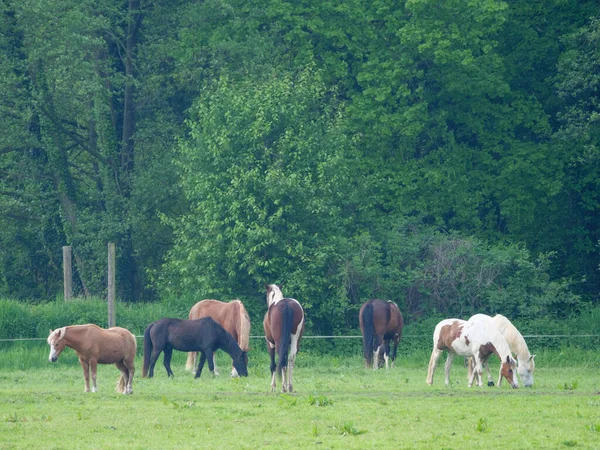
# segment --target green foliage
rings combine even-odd
[[[62,289],[61,245],[73,245],[76,295],[104,296],[106,281],[106,243],[117,242],[117,286],[123,302],[163,298],[171,312],[184,317],[192,302],[208,297],[244,299],[256,324],[264,313],[263,282],[285,282],[285,294],[298,298],[306,308],[309,331],[338,335],[357,328],[357,310],[367,298],[380,297],[399,302],[409,323],[450,315],[467,316],[474,312],[501,312],[534,329],[561,329],[559,319],[574,320],[598,302],[599,115],[599,25],[596,2],[472,0],[467,6],[462,1],[329,1],[181,1],[147,5],[84,0],[6,0],[0,7],[0,264],[0,293],[17,299],[55,299]],[[27,313],[15,310],[14,330]],[[73,320],[89,317],[72,309]],[[104,321],[101,310],[89,320]]]

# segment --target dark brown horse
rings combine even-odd
[[[47,341],[50,347],[49,361],[56,362],[59,356],[65,347],[70,347],[76,352],[83,371],[85,382],[85,392],[90,392],[90,373],[92,380],[92,393],[97,391],[96,379],[97,369],[97,364],[114,364],[122,373],[117,385],[117,391],[124,394],[132,394],[132,382],[135,370],[134,363],[137,346],[135,336],[126,329],[119,327],[114,327],[107,329],[101,328],[94,324],[66,326],[50,332]]]
[[[271,362],[270,367],[272,376],[271,391],[276,389],[276,375],[282,377],[282,392],[293,392],[293,371],[301,337],[304,330],[304,310],[297,300],[290,298],[284,298],[280,286],[273,285],[265,285],[268,308],[263,321],[264,331]],[[275,356],[276,352],[279,360],[276,366],[275,362]]]
[[[214,365],[213,354],[218,349],[222,349],[232,357],[234,366],[240,376],[247,376],[247,353],[242,350],[230,334],[210,317],[206,317],[198,320],[187,320],[172,318],[164,318],[148,325],[144,333],[144,342],[143,377],[153,377],[155,363],[162,352],[164,352],[164,359],[163,363],[168,376],[173,376],[170,364],[173,350],[186,352],[199,351],[201,355],[195,377],[200,377],[204,365],[207,360],[210,372],[214,372]]]
[[[229,303],[211,299],[207,299],[196,303],[190,310],[188,319],[192,320],[206,317],[210,317],[222,326],[235,339],[242,350],[247,352],[249,348],[249,338],[251,325],[249,316],[243,304],[240,300],[234,300]],[[194,370],[196,366],[198,352],[189,352],[186,364],[186,370]],[[232,366],[231,376],[238,376],[236,369]],[[215,364],[215,374],[219,374]]]
[[[379,356],[382,352],[385,360],[386,370],[388,367],[388,363],[391,353],[391,365],[393,368],[396,357],[397,349],[401,336],[404,323],[402,315],[398,307],[394,302],[376,299],[367,301],[362,306],[359,313],[359,320],[363,338],[363,349],[366,368],[372,367],[377,370],[379,363]],[[390,347],[393,340],[393,348]]]

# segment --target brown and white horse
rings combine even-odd
[[[491,319],[495,326],[505,338],[512,352],[517,357],[517,372],[522,382],[525,387],[531,387],[534,381],[533,374],[535,367],[534,356],[530,353],[524,338],[518,330],[505,316],[498,314]],[[489,366],[486,362],[485,366],[488,378],[488,385],[493,385],[492,377],[490,371]],[[473,368],[473,361],[469,359],[469,376]],[[502,380],[502,375],[500,372],[497,383],[500,387]]]
[[[282,392],[293,392],[293,371],[301,337],[304,330],[305,321],[303,308],[298,301],[292,298],[284,298],[280,286],[273,284],[269,285],[265,284],[268,309],[265,315],[263,323],[267,347],[270,357],[270,368],[272,376],[271,391],[276,389],[276,375],[282,377]],[[275,356],[276,352],[279,359],[276,366],[275,362]]]
[[[196,303],[190,310],[188,319],[192,320],[206,317],[210,317],[224,328],[236,341],[241,349],[246,353],[249,348],[249,338],[251,325],[249,316],[243,304],[240,300],[234,300],[230,302],[223,302],[211,299],[207,299]],[[186,364],[186,369],[193,371],[196,367],[198,352],[189,352]],[[231,376],[236,377],[238,376],[236,369],[232,366]],[[219,374],[215,365],[215,374]]]
[[[47,341],[50,347],[49,362],[56,362],[59,356],[65,347],[70,347],[76,352],[83,371],[85,382],[85,392],[90,392],[90,386],[89,380],[91,371],[92,385],[92,392],[97,392],[96,378],[97,370],[97,364],[114,364],[122,373],[117,385],[117,391],[127,395],[132,393],[132,383],[135,370],[134,363],[137,345],[135,336],[126,329],[119,327],[104,329],[92,324],[86,325],[75,325],[63,327],[50,332]]]
[[[380,352],[384,355],[386,370],[388,367],[388,363],[391,355],[391,365],[393,368],[396,357],[397,349],[401,336],[404,323],[402,315],[398,307],[394,302],[375,299],[368,301],[362,305],[359,314],[359,322],[363,338],[363,351],[365,362],[365,366],[368,368],[378,369]],[[392,340],[394,344],[391,350],[391,344]]]
[[[518,388],[518,383],[514,374],[516,363],[512,356],[508,344],[500,332],[495,328],[490,317],[482,314],[476,314],[467,321],[456,319],[446,319],[436,325],[433,337],[433,348],[429,364],[426,382],[432,385],[434,372],[439,358],[444,350],[449,351],[445,367],[445,383],[448,387],[450,383],[449,377],[451,365],[455,355],[459,355],[474,358],[475,368],[469,379],[468,386],[471,387],[476,376],[478,385],[482,387],[482,366],[493,353],[499,357],[501,364],[501,374],[510,383],[513,388]]]

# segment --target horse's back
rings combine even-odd
[[[93,342],[90,348],[94,349],[99,363],[114,363],[124,359],[130,359],[135,357],[137,346],[136,337],[128,330],[121,327],[113,327],[106,329],[93,325],[89,328],[88,333],[89,337]]]
[[[198,319],[206,317],[210,317],[224,328],[228,332],[233,336],[236,341],[239,341],[238,330],[239,319],[242,307],[240,300],[234,300],[230,302],[224,302],[212,299],[206,299],[195,304],[190,311],[189,316],[189,320]]]
[[[364,332],[365,320],[372,320],[375,331],[377,334],[400,333],[403,326],[403,317],[398,307],[394,302],[378,299],[373,299],[364,303],[359,313],[359,324]],[[367,308],[372,308],[372,318],[366,319],[364,314]]]
[[[455,318],[448,319],[445,319],[441,321],[436,325],[433,336],[434,342],[434,346],[441,350],[450,349],[454,349],[454,342],[460,338],[466,321]]]
[[[268,307],[263,323],[267,337],[270,341],[276,341],[279,339],[279,335],[284,318],[284,313],[287,307],[291,310],[293,315],[292,324],[292,334],[302,333],[304,328],[304,310],[298,301],[292,298],[284,298]]]

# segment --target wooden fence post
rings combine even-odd
[[[116,326],[115,307],[116,292],[115,277],[115,267],[116,263],[115,250],[115,244],[111,242],[112,243],[108,243],[108,328]]]
[[[73,295],[72,290],[72,259],[71,246],[62,246],[63,256],[63,271],[64,293],[64,300],[67,301],[71,300]]]

